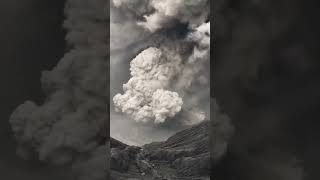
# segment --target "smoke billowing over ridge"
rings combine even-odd
[[[110,19],[111,29],[110,45],[111,53],[111,95],[113,99],[111,113],[118,114],[116,119],[111,119],[111,136],[125,142],[134,141],[138,144],[142,144],[156,140],[162,140],[180,129],[189,125],[196,124],[209,118],[210,106],[209,98],[210,94],[210,42],[209,1],[205,0],[189,1],[171,1],[167,0],[155,1],[141,1],[113,0],[111,4],[111,15]],[[116,132],[112,129],[118,129],[119,123],[125,129],[135,128],[145,132],[143,136],[148,136],[146,129],[153,129],[153,131],[163,131],[172,133],[164,133],[156,138],[152,137],[147,141],[139,141],[140,137],[133,137],[127,132]],[[126,72],[121,75],[115,71]],[[124,114],[120,116],[117,111]],[[129,135],[131,139],[124,137]],[[132,47],[136,48],[133,52]],[[131,123],[132,119],[135,123]]]

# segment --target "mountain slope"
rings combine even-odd
[[[209,179],[210,169],[209,133],[209,122],[205,121],[195,126],[177,133],[166,140],[168,141],[151,143],[141,147],[128,146],[112,138],[110,142],[111,148],[111,179],[123,180],[126,179],[144,179],[148,180],[157,179],[161,180],[172,179],[186,180],[191,179],[196,179],[200,180],[205,179]]]

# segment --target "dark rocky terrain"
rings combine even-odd
[[[209,122],[206,121],[195,126],[177,133],[163,142],[156,142],[139,147],[129,146],[111,138],[110,142],[111,150],[111,158],[110,162],[111,166],[111,179],[114,180],[137,179],[150,180],[154,179],[163,180],[201,180],[210,179],[210,157],[209,144],[210,146],[209,137]]]

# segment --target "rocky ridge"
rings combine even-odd
[[[210,145],[209,130],[210,125],[209,121],[205,121],[197,125],[177,133],[163,142],[156,142],[142,146],[142,147],[129,146],[115,139],[111,138],[110,142],[111,154],[110,164],[111,166],[111,180],[126,180],[130,179],[153,180],[203,180],[210,179],[210,153],[209,149]]]

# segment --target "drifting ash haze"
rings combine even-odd
[[[107,131],[106,124],[108,115],[106,110],[108,97],[107,89],[108,49],[108,27],[107,22],[109,5],[107,1],[103,0],[68,0],[65,9],[66,19],[63,25],[68,31],[66,39],[71,48],[52,71],[43,71],[41,81],[43,89],[47,96],[45,101],[41,106],[31,101],[27,101],[18,107],[13,113],[10,120],[15,137],[18,143],[17,153],[24,158],[28,159],[36,156],[42,161],[47,161],[56,164],[71,164],[75,178],[78,180],[105,180],[107,173],[107,149],[106,145],[107,137]]]
[[[210,99],[210,43],[209,0],[181,0],[177,1],[165,0],[113,0],[111,4],[111,35],[110,39],[111,61],[111,95],[113,99],[111,110],[111,122],[111,136],[126,143],[140,145],[154,141],[163,140],[179,130],[209,119]]]

